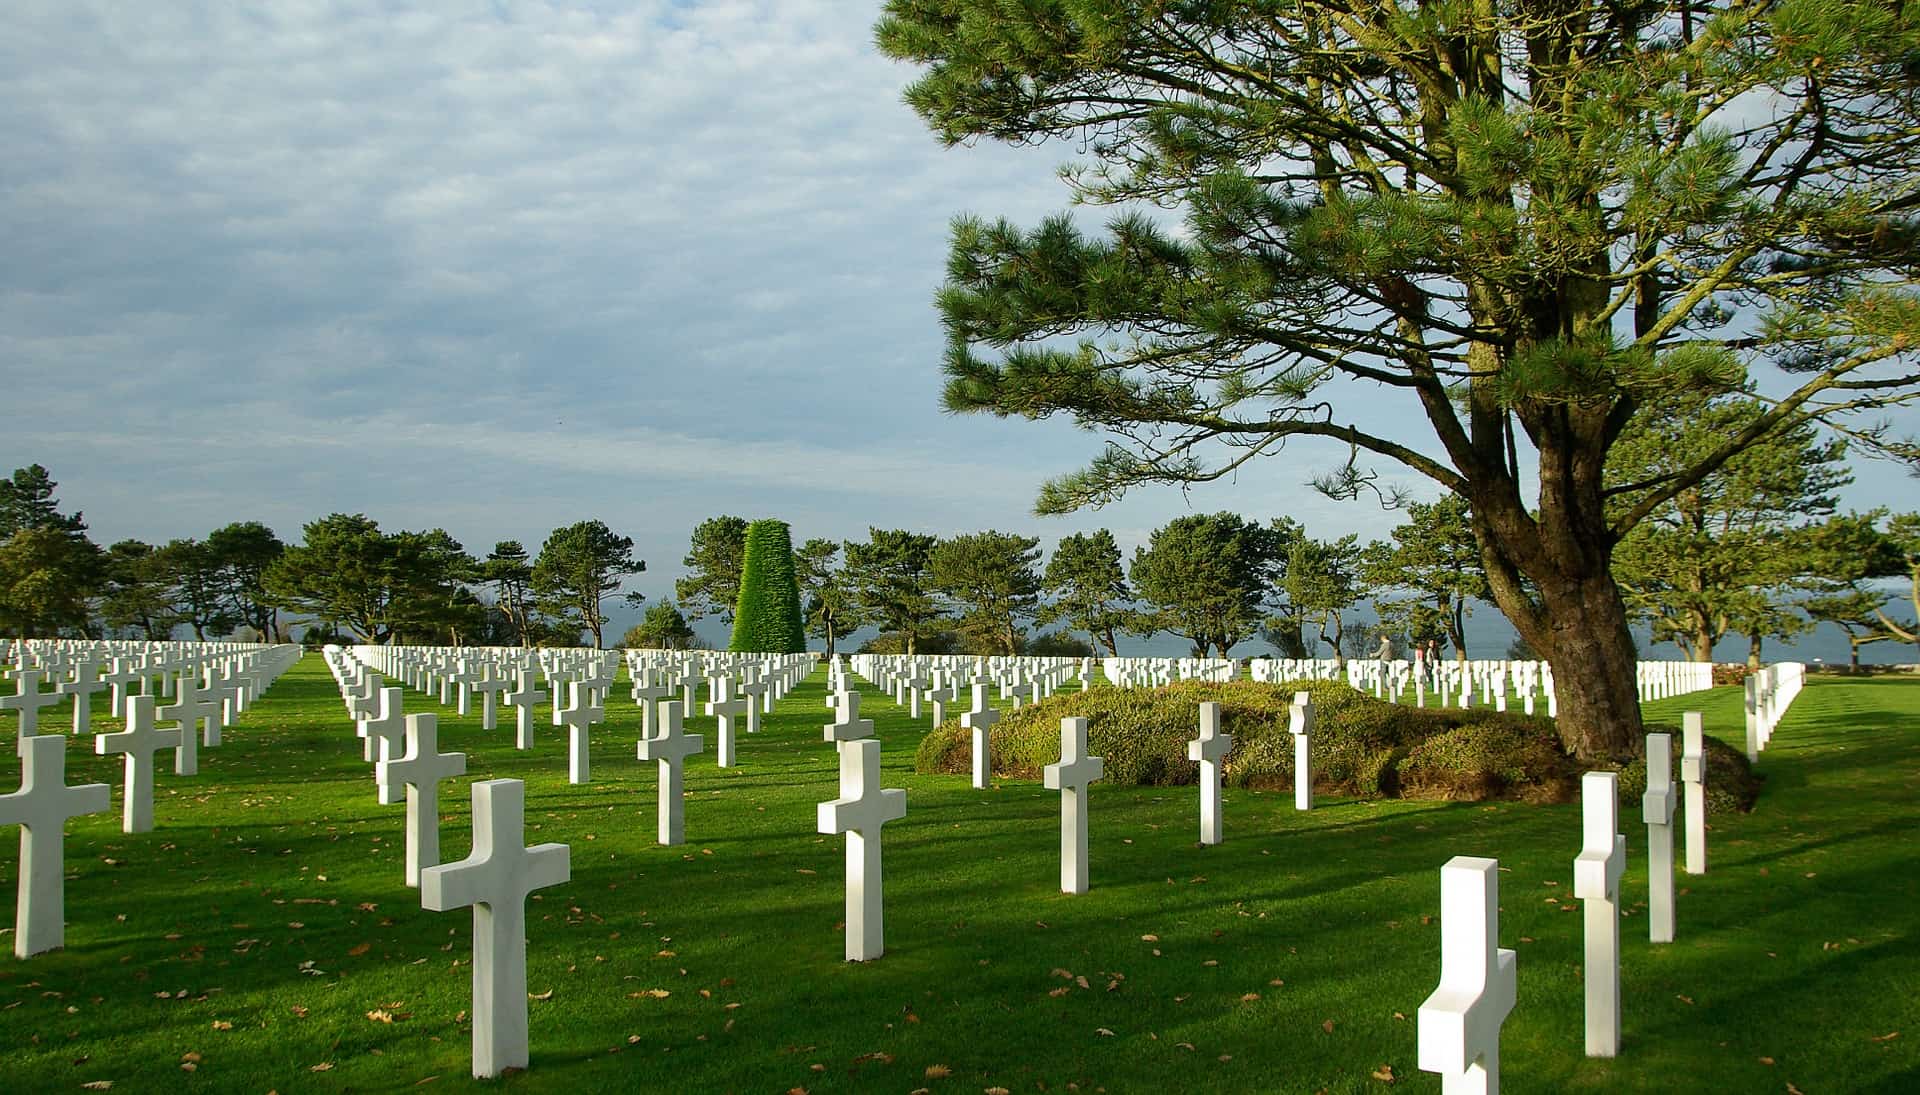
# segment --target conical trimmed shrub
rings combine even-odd
[[[805,651],[805,634],[789,527],[785,521],[762,519],[747,526],[739,594],[729,649],[736,652],[775,653],[799,653]]]

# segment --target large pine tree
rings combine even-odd
[[[1352,454],[1317,483],[1347,497],[1378,487],[1376,462],[1408,468],[1467,500],[1493,597],[1530,645],[1554,663],[1562,735],[1588,759],[1634,753],[1642,737],[1627,613],[1609,567],[1613,546],[1639,522],[1764,436],[1846,412],[1919,398],[1920,303],[1914,297],[1920,166],[1920,7],[1897,0],[1627,3],[1610,0],[1131,2],[1127,0],[889,0],[876,34],[884,52],[923,67],[906,98],[942,141],[1058,142],[1085,154],[1063,176],[1079,202],[1126,207],[1099,235],[1060,215],[1033,227],[961,217],[939,305],[949,334],[947,408],[1037,418],[1059,413],[1112,439],[1086,470],[1050,482],[1039,503],[1048,512],[1101,503],[1140,483],[1217,480],[1298,436],[1332,439]],[[1625,485],[1607,480],[1608,451],[1649,399],[1678,390],[1736,392],[1753,373],[1771,396],[1767,412],[1667,478]],[[1914,456],[1914,448],[1855,424],[1854,448]],[[1153,210],[1183,210],[1178,231]]]

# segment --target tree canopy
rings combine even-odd
[[[657,602],[648,606],[641,621],[630,628],[623,637],[621,645],[630,648],[684,650],[691,646],[696,636],[688,621],[674,602],[669,600]]]
[[[532,569],[532,587],[543,608],[571,628],[576,637],[582,628],[590,634],[596,649],[604,645],[604,600],[620,589],[627,575],[645,571],[646,563],[633,557],[633,540],[616,534],[600,520],[586,520],[554,530],[545,541]]]
[[[1087,633],[1090,645],[1097,644],[1110,656],[1118,656],[1116,632],[1127,628],[1133,620],[1132,593],[1123,570],[1121,552],[1110,530],[1100,529],[1090,534],[1073,534],[1059,541],[1045,571],[1044,586],[1051,599],[1038,613],[1037,621],[1042,627],[1062,620],[1070,627]]]
[[[906,654],[918,653],[919,640],[943,614],[935,594],[929,569],[931,555],[938,541],[935,536],[906,531],[869,528],[869,541],[845,543],[845,576],[858,601],[862,615],[885,632],[899,633]]]
[[[997,654],[1016,655],[1024,646],[1020,620],[1033,618],[1038,609],[1041,586],[1039,538],[989,531],[954,536],[938,542],[929,556],[929,572],[932,586],[947,597],[958,611],[957,624],[960,630],[980,640],[979,645]]]
[[[1147,545],[1137,548],[1129,572],[1134,589],[1149,608],[1135,619],[1134,629],[1148,633],[1160,629],[1189,639],[1197,655],[1230,656],[1231,647],[1259,632],[1264,618],[1264,609],[1285,570],[1285,561],[1292,537],[1281,525],[1260,526],[1232,512],[1179,517],[1153,532]]]
[[[695,527],[691,535],[689,551],[682,561],[689,573],[675,580],[675,596],[684,612],[692,620],[715,614],[729,624],[734,621],[744,563],[744,555],[749,524],[744,518],[722,515],[705,520]]]

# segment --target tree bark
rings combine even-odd
[[[1715,637],[1711,621],[1703,611],[1695,609],[1689,612],[1692,628],[1691,651],[1691,660],[1698,662],[1712,662]]]
[[[1749,651],[1747,661],[1747,665],[1750,670],[1757,670],[1761,668],[1764,637],[1758,633],[1749,635]]]
[[[1548,621],[1546,657],[1552,667],[1558,712],[1557,728],[1563,743],[1583,761],[1627,760],[1635,753],[1642,727],[1635,672],[1637,653],[1627,622],[1624,604],[1609,574],[1602,573],[1541,597]]]

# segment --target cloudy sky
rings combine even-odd
[[[1105,511],[1049,520],[1029,516],[1038,482],[1084,463],[1099,442],[1066,424],[949,417],[938,408],[940,331],[930,298],[943,273],[948,218],[962,210],[1031,221],[1066,201],[1054,173],[1071,149],[941,148],[899,98],[911,71],[879,57],[870,40],[878,0],[449,0],[417,7],[369,0],[275,0],[271,4],[10,0],[0,22],[0,239],[0,468],[45,463],[101,541],[197,536],[231,520],[259,519],[295,541],[302,523],[332,511],[365,512],[390,528],[445,527],[478,554],[509,537],[536,547],[553,527],[594,516],[633,538],[650,571],[636,584],[654,596],[668,591],[693,524],[716,513],[786,518],[797,536],[863,537],[868,524],[950,533],[991,527],[1055,537],[1107,525],[1128,545],[1179,513],[1230,508],[1255,517],[1292,514],[1318,535],[1382,535],[1395,519],[1366,504],[1331,504],[1301,486],[1338,453],[1302,444],[1226,485],[1144,491]],[[1881,468],[1868,470],[1859,505],[1911,488]]]

